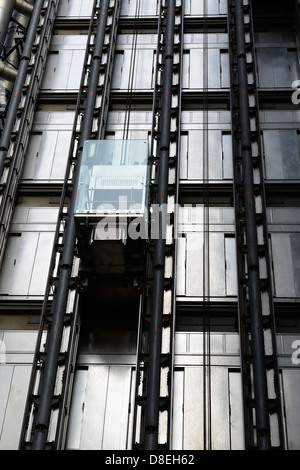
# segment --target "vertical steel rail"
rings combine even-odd
[[[282,447],[283,439],[282,413],[277,356],[275,319],[273,308],[273,297],[269,253],[263,168],[261,162],[261,148],[256,81],[255,54],[253,48],[253,32],[251,2],[242,0],[228,0],[228,25],[230,41],[231,75],[231,99],[234,153],[234,186],[236,221],[237,256],[239,279],[239,327],[241,350],[242,376],[244,399],[245,433],[246,448],[250,449],[269,450],[276,447]],[[271,425],[271,415],[275,416]]]
[[[260,293],[261,289],[259,273],[259,267],[258,246],[256,226],[255,194],[253,176],[253,166],[249,111],[249,97],[247,91],[248,86],[244,21],[244,12],[242,0],[236,0],[236,33],[238,68],[238,80],[240,115],[241,143],[244,194],[245,220],[247,251],[247,259],[249,282],[249,305],[251,320],[251,331],[253,354],[254,378],[254,382],[256,402],[256,424],[258,439],[258,444],[261,449],[270,449],[271,445],[268,397],[263,330],[261,297]]]
[[[151,137],[151,146],[152,180],[150,190],[150,202],[153,206],[147,252],[138,339],[135,408],[133,432],[133,448],[147,450],[166,449],[171,447],[172,426],[174,347],[174,339],[176,308],[175,296],[176,242],[174,238],[176,233],[179,159],[181,98],[181,85],[183,14],[182,2],[178,0],[160,2],[158,25],[157,62],[155,84],[153,96],[153,117]]]
[[[161,134],[159,145],[159,161],[158,174],[157,203],[159,211],[159,234],[154,247],[153,282],[151,296],[151,319],[149,341],[149,359],[147,389],[147,400],[145,424],[145,450],[156,450],[158,441],[159,407],[161,359],[163,306],[164,296],[164,282],[166,234],[166,227],[163,215],[166,209],[168,193],[169,161],[170,131],[172,100],[173,68],[174,42],[175,18],[175,0],[168,1],[166,25],[163,87],[162,104],[162,108],[160,128]]]

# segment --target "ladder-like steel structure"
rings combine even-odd
[[[85,60],[77,102],[67,167],[62,192],[57,226],[53,248],[52,258],[42,311],[38,336],[20,441],[20,449],[37,450],[55,449],[59,450],[64,448],[76,359],[80,328],[80,321],[78,305],[81,282],[79,276],[79,259],[77,255],[77,243],[74,216],[74,204],[83,144],[85,140],[103,138],[107,117],[111,76],[120,9],[120,0],[95,0],[89,27]]]
[[[228,0],[228,25],[231,68],[231,102],[234,156],[234,188],[237,246],[239,306],[239,330],[241,342],[241,361],[244,409],[245,441],[246,450],[254,448],[265,450],[284,447],[282,410],[276,346],[276,336],[267,224],[264,178],[262,163],[261,135],[259,124],[259,112],[251,0]]]
[[[136,388],[134,408],[134,424],[132,448],[147,450],[166,449],[171,448],[173,375],[174,371],[174,342],[175,320],[176,251],[177,211],[179,171],[180,123],[181,109],[181,75],[183,44],[183,8],[181,0],[161,1],[158,23],[158,35],[156,76],[153,103],[153,120],[151,150],[152,174],[150,203],[152,207],[145,271],[138,330],[138,344],[136,370]]]

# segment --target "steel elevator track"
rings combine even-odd
[[[269,245],[266,221],[266,208],[259,122],[252,12],[250,0],[228,0],[228,26],[231,63],[231,101],[234,159],[234,176],[238,273],[239,283],[239,330],[240,335],[244,412],[245,438],[246,449],[268,450],[275,448],[283,448],[283,427],[276,345],[276,334],[273,304],[273,295],[270,265]]]
[[[168,449],[171,445],[172,407],[174,331],[175,323],[175,291],[176,239],[177,216],[176,207],[178,191],[181,99],[181,64],[183,41],[183,10],[181,1],[172,0],[167,2],[162,2],[159,14],[156,83],[153,104],[153,121],[151,155],[154,174],[151,186],[150,202],[156,206],[152,215],[157,223],[148,243],[148,250],[140,316],[137,359],[135,410],[134,417],[133,448],[147,450]]]
[[[80,321],[78,309],[78,301],[80,285],[79,272],[79,260],[77,256],[75,223],[73,216],[76,184],[78,176],[83,143],[87,139],[102,139],[104,134],[108,107],[110,82],[120,9],[120,0],[95,0],[89,28],[85,61],[77,102],[72,137],[63,189],[50,269],[42,312],[23,424],[19,449],[38,450],[52,449],[59,450],[64,448],[75,365],[80,328]]]

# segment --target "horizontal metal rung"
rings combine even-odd
[[[160,411],[164,411],[164,410],[168,409],[169,399],[169,397],[159,397],[159,407]],[[147,397],[143,396],[139,396],[137,399],[138,405],[144,407],[146,407],[147,403]]]

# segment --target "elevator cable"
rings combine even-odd
[[[128,140],[129,128],[130,117],[132,102],[132,95],[134,82],[137,47],[139,20],[140,14],[141,0],[137,0],[134,21],[133,35],[131,53],[130,65],[128,81],[127,94],[125,114],[124,122],[123,135],[123,140]]]

